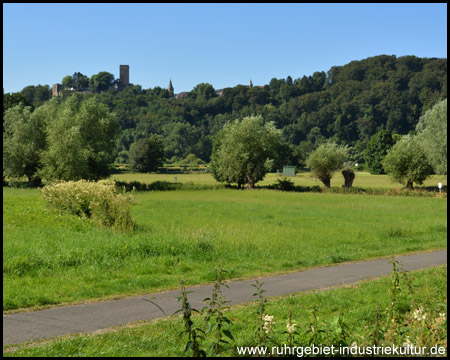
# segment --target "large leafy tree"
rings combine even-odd
[[[4,176],[15,178],[26,176],[30,186],[39,186],[41,182],[41,178],[37,173],[41,165],[41,155],[46,146],[45,127],[45,119],[40,108],[31,114],[31,107],[20,104],[5,111],[4,118],[3,149],[3,168]]]
[[[117,119],[110,113],[105,105],[97,103],[93,97],[84,101],[82,96],[73,95],[60,105],[52,119],[48,121],[47,132],[48,147],[42,156],[43,166],[41,173],[48,180],[77,180],[81,179],[96,180],[103,178],[109,175],[108,165],[114,150],[116,137],[119,131]],[[49,118],[53,114],[48,113]]]
[[[420,118],[416,128],[418,132],[417,138],[422,144],[430,164],[431,164],[436,174],[447,175],[447,98],[435,105]]]
[[[131,165],[132,171],[144,173],[149,172],[155,171],[163,165],[164,158],[164,148],[161,136],[153,134],[148,138],[143,138],[132,144],[128,153],[129,159]]]
[[[92,75],[92,76],[89,80],[89,85],[90,89],[94,92],[101,92],[106,91],[113,85],[114,79],[114,75],[108,72],[99,72],[98,74]]]
[[[26,87],[22,89],[21,94],[28,100],[26,101],[34,107],[32,108],[37,108],[52,97],[50,87],[47,85],[39,85],[35,86],[31,85]]]
[[[382,162],[388,151],[394,144],[393,138],[390,132],[386,130],[381,130],[373,135],[370,139],[364,152],[364,159],[367,167],[371,174],[385,174],[382,164]]]
[[[194,87],[192,91],[187,94],[187,97],[199,100],[203,100],[206,101],[212,98],[217,96],[214,88],[211,84],[205,83],[200,83]]]
[[[253,189],[256,183],[264,178],[264,177],[271,169],[274,160],[277,155],[276,150],[280,147],[281,137],[280,132],[275,127],[273,123],[266,123],[265,125],[261,116],[252,116],[243,118],[241,121],[236,121],[226,124],[215,140],[211,162],[211,168],[213,175],[218,181],[230,183],[236,183],[240,185],[247,183],[247,189]]]
[[[3,94],[3,114],[4,114],[6,110],[20,104],[21,103],[26,106],[30,106],[31,105],[28,101],[20,92],[15,92],[17,93],[9,93]]]
[[[62,84],[65,89],[69,89],[73,87],[73,80],[72,76],[68,75],[62,79]]]
[[[74,90],[81,91],[87,89],[89,86],[89,78],[85,75],[79,72],[77,72],[73,74],[72,79],[72,86],[76,89]]]
[[[405,135],[393,146],[384,159],[382,163],[385,170],[393,181],[403,184],[407,188],[412,189],[414,183],[421,185],[433,172],[432,168],[429,164],[423,146],[416,136],[409,135]]]
[[[342,168],[348,156],[348,148],[332,142],[328,142],[322,144],[310,154],[306,161],[306,165],[310,168],[314,176],[318,178],[323,183],[326,188],[330,188],[331,179],[334,173]]]

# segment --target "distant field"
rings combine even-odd
[[[157,291],[177,287],[181,278],[188,284],[213,282],[215,268],[220,261],[228,271],[227,278],[246,278],[285,272],[323,265],[446,247],[447,230],[447,200],[441,198],[366,196],[343,194],[288,193],[268,190],[249,191],[225,190],[146,192],[136,193],[132,213],[138,227],[134,234],[125,234],[98,227],[87,221],[68,215],[58,215],[46,209],[38,190],[3,188],[3,310],[63,303]],[[199,175],[199,179],[209,179],[208,175]],[[151,181],[154,175],[142,175]]]
[[[147,174],[131,173],[129,174],[117,174],[110,176],[114,179],[127,182],[136,181],[148,184],[157,181],[163,181],[174,182],[175,176],[178,182],[199,185],[215,185],[219,184],[211,174],[202,173],[186,174]],[[391,181],[387,175],[372,175],[368,172],[356,172],[356,176],[354,181],[353,186],[363,188],[385,188],[387,189],[402,188],[402,185]],[[295,185],[302,186],[318,186],[323,187],[323,184],[318,180],[312,177],[311,173],[306,172],[304,173],[299,173],[294,177],[288,177],[293,181]],[[433,186],[437,188],[437,184],[440,182],[447,186],[447,181],[446,177],[434,175],[429,179],[425,181],[422,187]],[[258,182],[256,186],[265,186],[275,184],[277,179],[281,176],[274,173],[270,173],[265,177],[263,181]],[[345,184],[342,174],[336,173],[331,181],[331,187],[340,187]]]

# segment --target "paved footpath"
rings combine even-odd
[[[164,317],[161,310],[153,304],[143,299],[149,299],[162,308],[167,315],[172,315],[180,306],[177,300],[180,294],[178,290],[151,294],[120,299],[68,306],[8,315],[3,315],[3,345],[12,344],[69,334],[94,331],[133,322]],[[265,296],[279,296],[314,289],[321,289],[333,286],[345,285],[391,273],[393,268],[388,259],[380,259],[318,268],[283,275],[260,278],[259,281],[264,283]],[[396,257],[405,270],[408,271],[447,263],[447,249],[440,251]],[[255,279],[241,281],[232,281],[228,283],[229,288],[224,287],[223,292],[230,305],[256,300],[253,296],[256,289],[250,285],[255,283]],[[190,287],[186,290],[194,292],[187,295],[192,307],[200,309],[204,306],[203,299],[211,296],[213,285]]]

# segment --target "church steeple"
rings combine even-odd
[[[170,78],[169,87],[168,85],[168,90],[170,94],[171,97],[175,96],[174,95],[174,89]]]

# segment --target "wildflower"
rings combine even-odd
[[[287,323],[286,329],[287,328],[288,333],[291,334],[295,332],[296,324],[295,322],[289,323],[289,320]]]
[[[266,333],[267,334],[272,331],[273,325],[276,323],[271,320],[273,320],[273,316],[267,315],[263,315],[262,319],[265,321],[263,328]]]
[[[410,342],[410,337],[408,336],[406,336],[406,340],[403,344],[404,347],[412,347],[413,345],[411,341]]]
[[[421,306],[420,308],[416,310],[413,312],[414,318],[415,319],[419,321],[425,320],[426,316],[426,312],[425,314],[421,313],[423,312],[423,308]]]

